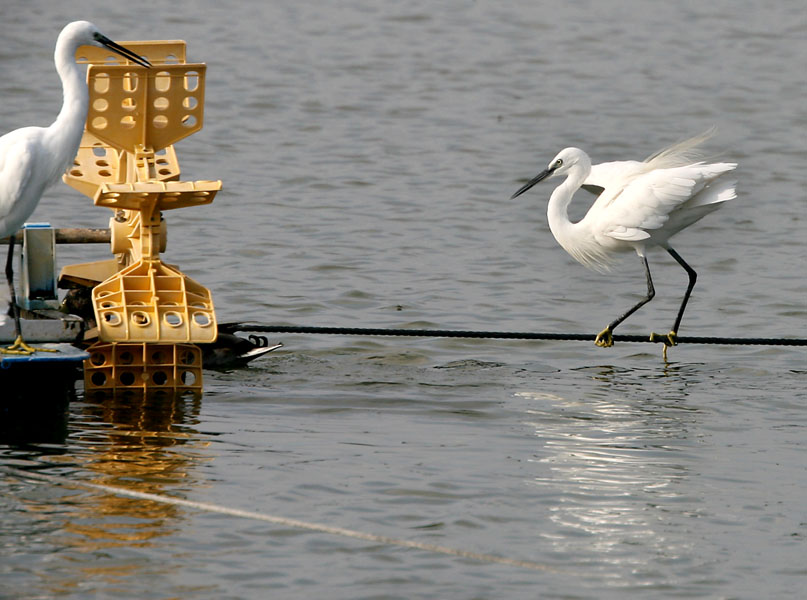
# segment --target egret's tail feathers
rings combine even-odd
[[[737,181],[730,181],[725,183],[727,187],[719,192],[717,198],[716,202],[723,202],[731,200],[738,198],[737,197],[736,189]]]
[[[693,197],[688,204],[688,208],[693,208],[710,205],[718,205],[724,202],[732,200],[737,197],[736,188],[737,180],[722,180],[718,179],[704,188],[700,193]]]

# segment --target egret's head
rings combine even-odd
[[[570,147],[564,149],[556,155],[544,170],[528,182],[511,197],[511,200],[522,194],[538,183],[552,176],[568,174],[575,167],[590,171],[591,165],[590,160],[586,153],[579,149],[574,147]]]
[[[590,160],[586,153],[575,147],[569,147],[561,151],[548,165],[547,170],[551,172],[551,175],[562,175],[568,173],[574,167],[578,165],[584,168],[590,168],[591,164]]]

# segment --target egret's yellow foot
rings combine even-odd
[[[663,343],[666,347],[673,346],[677,346],[677,333],[674,331],[670,331],[667,335],[655,333],[651,333],[650,338],[650,342],[659,342]]]
[[[29,355],[32,353],[24,350],[14,349],[10,347],[0,347],[0,354],[11,355]]]
[[[677,332],[671,331],[666,335],[654,333],[651,333],[650,338],[650,342],[660,342],[663,344],[663,348],[662,352],[664,361],[667,362],[667,351],[668,347],[675,346],[677,345]]]
[[[28,345],[22,338],[22,336],[18,336],[11,346],[4,348],[0,347],[0,353],[15,355],[29,355],[38,351],[49,352],[56,352],[59,350],[48,348],[36,348]]]
[[[607,327],[597,335],[595,339],[595,345],[599,347],[609,347],[613,346],[613,338],[611,328]]]

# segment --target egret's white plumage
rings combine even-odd
[[[148,62],[105,36],[90,22],[77,21],[66,25],[58,36],[54,54],[55,65],[63,86],[63,105],[55,121],[48,127],[26,127],[15,130],[0,137],[0,237],[12,236],[6,270],[13,302],[14,296],[11,268],[11,254],[13,250],[13,235],[33,212],[46,188],[55,183],[71,164],[78,150],[87,115],[89,96],[84,73],[75,62],[76,50],[83,45],[105,47],[133,62],[142,66],[150,66]],[[19,321],[16,317],[18,340],[15,347],[22,342],[19,330]]]
[[[697,275],[670,246],[669,239],[678,232],[720,207],[722,203],[736,197],[735,181],[724,177],[736,168],[736,163],[708,163],[694,159],[696,147],[708,137],[708,133],[677,144],[659,152],[644,161],[620,161],[592,165],[588,155],[578,148],[565,148],[549,163],[548,167],[516,192],[513,199],[544,179],[562,175],[567,177],[551,194],[547,212],[550,229],[558,242],[570,255],[587,267],[606,272],[617,253],[633,250],[640,256],[645,267],[649,293],[641,302],[610,324],[597,338],[598,345],[608,346],[612,344],[611,331],[628,316],[653,297],[654,291],[645,254],[648,247],[657,246],[665,248],[690,275],[690,283],[667,341],[673,345],[682,315]],[[574,224],[569,219],[567,209],[574,195],[581,187],[599,194],[584,218]]]

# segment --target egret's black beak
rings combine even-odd
[[[554,171],[554,169],[545,169],[522,187],[511,196],[511,200],[514,199],[525,192],[538,183],[550,176]]]
[[[147,68],[151,67],[151,63],[146,59],[137,55],[137,54],[106,37],[100,34],[95,35],[96,40],[114,52],[139,65]]]

